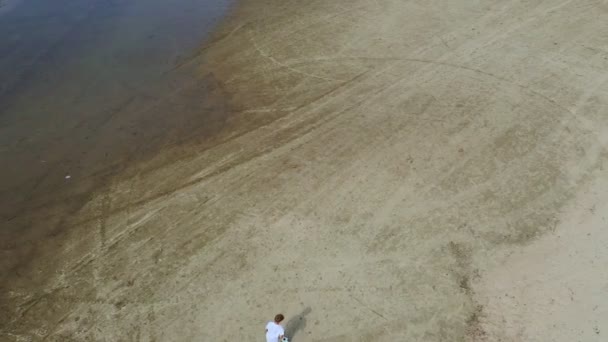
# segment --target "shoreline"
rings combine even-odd
[[[131,162],[136,170],[139,156],[149,159],[155,158],[156,150],[175,145],[178,150],[190,140],[196,140],[193,144],[208,144],[227,119],[222,111],[227,105],[224,99],[225,95],[212,78],[201,76],[194,71],[195,67],[176,69],[180,56],[194,51],[180,51],[176,45],[171,51],[160,51],[168,56],[168,62],[153,56],[138,56],[158,62],[155,69],[140,71],[141,79],[130,79],[121,75],[106,78],[88,70],[88,66],[70,68],[71,59],[58,70],[33,69],[15,77],[17,85],[8,90],[10,97],[0,110],[2,114],[5,149],[2,156],[12,166],[3,173],[0,189],[0,195],[5,197],[7,204],[0,213],[3,220],[13,221],[27,209],[41,209],[58,201],[52,199],[69,187],[87,187],[87,182],[96,182],[95,177],[106,178],[117,168],[124,169],[125,162]],[[99,66],[95,60],[76,46],[73,51],[69,49],[44,52],[52,58],[67,57],[72,54],[84,54],[84,60],[93,59],[90,69]],[[68,80],[49,89],[44,82],[39,82],[34,75],[52,73],[59,75],[63,72]],[[78,40],[80,34],[72,28],[58,30],[62,35],[59,40]],[[165,118],[164,113],[174,111],[172,101],[178,100],[180,118]],[[71,107],[61,107],[67,100],[47,99],[57,92],[75,102]],[[96,79],[97,85],[88,84],[86,80],[71,79],[77,72]],[[50,120],[37,113],[48,110],[66,113]],[[171,37],[157,38],[158,32],[151,32],[147,38],[168,40],[170,46],[178,43]],[[126,65],[111,66],[108,71],[120,73],[120,68],[131,67],[125,55]],[[131,53],[128,48],[110,46],[105,47],[123,54]],[[80,82],[85,89],[79,95],[71,88]],[[23,200],[33,204],[20,209],[18,203]],[[155,52],[149,43],[142,48]],[[31,64],[45,66],[45,62],[35,61]],[[112,13],[118,21],[123,13]],[[56,121],[61,121],[65,128],[57,127]],[[82,110],[86,113],[85,118],[77,116]],[[33,170],[25,174],[18,169]],[[104,21],[96,26],[111,25]],[[40,104],[27,99],[34,97]],[[89,11],[106,11],[94,8]],[[202,111],[207,117],[199,116]],[[12,212],[10,206],[17,207]],[[202,98],[206,104],[200,104]],[[209,34],[202,41],[209,39]],[[82,49],[89,49],[91,44]],[[100,95],[93,94],[96,90]]]
[[[1,210],[0,246],[4,256],[0,269],[6,276],[0,284],[3,293],[0,297],[0,312],[13,315],[24,310],[21,295],[37,296],[50,284],[57,271],[55,260],[62,254],[63,246],[77,236],[81,239],[90,236],[82,222],[103,220],[111,206],[104,206],[101,212],[81,213],[91,198],[113,192],[113,183],[137,176],[194,155],[199,148],[215,144],[231,110],[225,100],[226,95],[212,77],[202,77],[195,72],[195,65],[174,70],[170,68],[156,75],[142,74],[152,82],[144,87],[132,87],[128,82],[142,82],[118,76],[109,81],[127,96],[110,92],[102,84],[107,81],[94,72],[91,76],[84,63],[95,60],[75,46],[75,52],[61,44],[55,44],[59,48],[44,52],[52,58],[65,57],[69,66],[73,54],[84,54],[82,67],[76,66],[73,70],[63,65],[57,70],[34,70],[17,89],[9,104],[4,103],[0,111],[3,115],[3,141],[7,147],[0,152],[0,157],[12,167],[3,169],[0,198],[4,204]],[[113,17],[82,26],[77,32],[72,28],[56,30],[63,41],[79,40],[80,35],[86,35],[91,25],[102,32],[108,20],[121,19],[124,13],[111,12]],[[36,74],[62,75],[66,74],[66,82],[56,84],[50,91],[36,82]],[[146,39],[167,39],[173,49],[169,55],[179,52],[174,39],[153,32],[146,35]],[[70,79],[78,73],[98,78],[99,89],[92,89],[91,82]],[[38,110],[58,110],[53,120],[38,118]],[[85,91],[92,93],[96,91],[107,98],[105,103],[100,103],[95,108],[96,94],[86,96]],[[47,95],[65,91],[67,99],[46,99]],[[73,100],[72,108],[61,114],[61,104]],[[11,326],[7,317],[0,326],[0,330],[5,331]],[[79,95],[72,90],[74,83],[80,83],[83,89]],[[82,241],[83,253],[89,253],[90,241]],[[165,14],[170,19],[171,13],[179,20],[179,10]],[[36,125],[50,127],[55,130],[48,133]],[[122,54],[125,49],[116,48],[109,43],[108,49],[115,49]],[[155,57],[142,55],[147,62]],[[86,10],[106,12],[106,8]],[[82,49],[88,49],[96,42],[91,42]],[[61,121],[65,127],[54,128]],[[83,108],[85,116],[77,115]],[[176,111],[179,115],[166,116]],[[39,104],[27,98],[36,98]],[[105,34],[112,39],[111,31]],[[51,312],[41,312],[42,317]],[[75,7],[74,12],[83,10]],[[209,38],[208,34],[200,44]]]

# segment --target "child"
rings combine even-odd
[[[284,316],[281,314],[277,314],[274,319],[274,322],[269,322],[266,326],[266,342],[279,342],[283,339],[284,335],[284,328],[279,324],[284,320]]]

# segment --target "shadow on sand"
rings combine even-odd
[[[303,330],[306,326],[306,316],[312,311],[310,307],[306,307],[302,312],[298,314],[293,317],[287,322],[285,330],[285,334],[291,342],[296,341],[295,336],[298,332]]]

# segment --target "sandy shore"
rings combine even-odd
[[[14,267],[5,281],[0,336],[9,340],[262,341],[264,322],[281,310],[287,317],[288,331],[295,341],[604,341],[608,332],[608,264],[606,217],[608,210],[608,115],[608,40],[608,8],[603,1],[362,1],[244,1],[239,5],[199,54],[179,66],[195,70],[192,84],[212,84],[219,100],[209,109],[226,111],[214,139],[168,146],[156,156],[131,165],[61,219],[62,231],[30,243],[31,254],[20,254],[19,247],[4,250],[7,256],[29,256],[27,262]],[[39,220],[49,213],[41,209],[30,214]]]
[[[581,191],[576,198],[560,215],[560,222],[552,233],[544,235],[523,248],[516,250],[503,249],[499,251],[498,264],[486,268],[476,287],[476,299],[483,307],[482,328],[488,340],[519,341],[600,341],[604,339],[608,325],[608,310],[606,299],[608,288],[608,274],[604,266],[608,260],[608,232],[605,228],[608,223],[608,184],[605,177],[599,177],[586,189]]]

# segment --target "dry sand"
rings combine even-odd
[[[62,233],[47,235],[6,278],[1,337],[10,341],[263,341],[264,322],[280,311],[286,314],[293,341],[606,341],[608,332],[608,171],[608,3],[604,1],[403,1],[395,0],[305,1],[245,0],[235,9],[208,45],[181,67],[194,67],[202,80],[212,81],[221,91],[229,116],[215,142],[191,146],[191,152],[169,163],[159,163],[162,155],[140,163],[85,200],[82,207],[62,219]],[[174,146],[163,152],[165,156],[185,147]],[[22,255],[10,249],[8,256]]]

